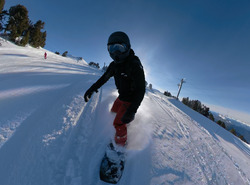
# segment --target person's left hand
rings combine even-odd
[[[98,90],[97,89],[93,89],[92,87],[90,88],[86,91],[86,92],[84,96],[85,102],[88,102],[94,92],[96,92],[97,94]]]
[[[124,124],[127,124],[134,120],[135,116],[135,113],[131,112],[129,112],[127,111],[123,116],[121,120]]]

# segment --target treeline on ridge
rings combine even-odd
[[[247,143],[246,139],[241,135],[238,135],[236,130],[233,128],[229,130],[227,128],[225,122],[221,121],[222,120],[215,121],[215,119],[213,115],[209,110],[210,110],[209,107],[207,107],[204,105],[198,100],[189,100],[188,96],[187,98],[182,98],[182,103],[186,105],[196,111],[213,121],[215,122],[223,128],[227,130],[233,134],[238,137],[243,141]]]

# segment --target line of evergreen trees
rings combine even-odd
[[[219,120],[216,122],[216,123],[222,127],[227,130],[231,133],[237,137],[238,137],[243,141],[247,143],[248,143],[244,137],[243,135],[237,134],[235,129],[234,128],[230,129],[227,128],[225,123],[223,121]],[[212,119],[210,119],[214,121],[216,120]]]
[[[32,46],[36,48],[40,47],[44,47],[45,45],[47,35],[46,31],[42,32],[44,28],[45,23],[39,19],[34,25],[30,20],[28,15],[28,11],[26,7],[20,4],[15,6],[10,7],[9,11],[5,10],[3,12],[4,3],[5,5],[5,0],[0,0],[0,32],[4,31],[8,35],[9,39],[19,45],[24,46],[29,43]]]
[[[173,96],[172,95],[170,92],[166,91],[164,91],[164,95],[170,97],[175,97]]]
[[[62,55],[63,57],[67,57],[68,53],[68,51],[65,51]],[[55,54],[59,55],[61,54],[57,51],[56,50]]]
[[[99,63],[96,63],[92,61],[88,64],[91,66],[95,67],[99,69],[100,68]]]
[[[191,108],[196,111],[207,117],[209,116],[209,107],[207,107],[204,105],[198,100],[189,100],[188,96],[187,98],[183,98],[182,100],[182,104],[183,103]]]
[[[182,98],[182,103],[186,105],[194,110],[207,117],[211,120],[215,122],[215,120],[213,114],[209,111],[209,107],[207,107],[204,105],[198,100],[189,100],[188,96],[187,98]],[[242,135],[238,135],[237,136],[236,131],[233,127],[231,130],[229,130],[226,128],[226,124],[222,121],[220,120],[219,119],[216,123],[233,134],[238,137],[243,141],[247,143],[247,141],[245,139]]]

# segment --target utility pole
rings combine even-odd
[[[185,83],[187,82],[183,79],[182,78],[180,84],[178,84],[179,88],[177,96],[176,100],[177,99],[178,99],[182,86],[183,83]]]

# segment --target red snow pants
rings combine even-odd
[[[115,128],[116,132],[115,136],[115,140],[116,144],[123,146],[125,146],[127,139],[127,124],[123,124],[121,120],[123,116],[127,110],[131,103],[129,102],[122,101],[118,98],[117,98],[114,103],[111,109],[111,112],[117,113],[113,123],[113,125]]]

